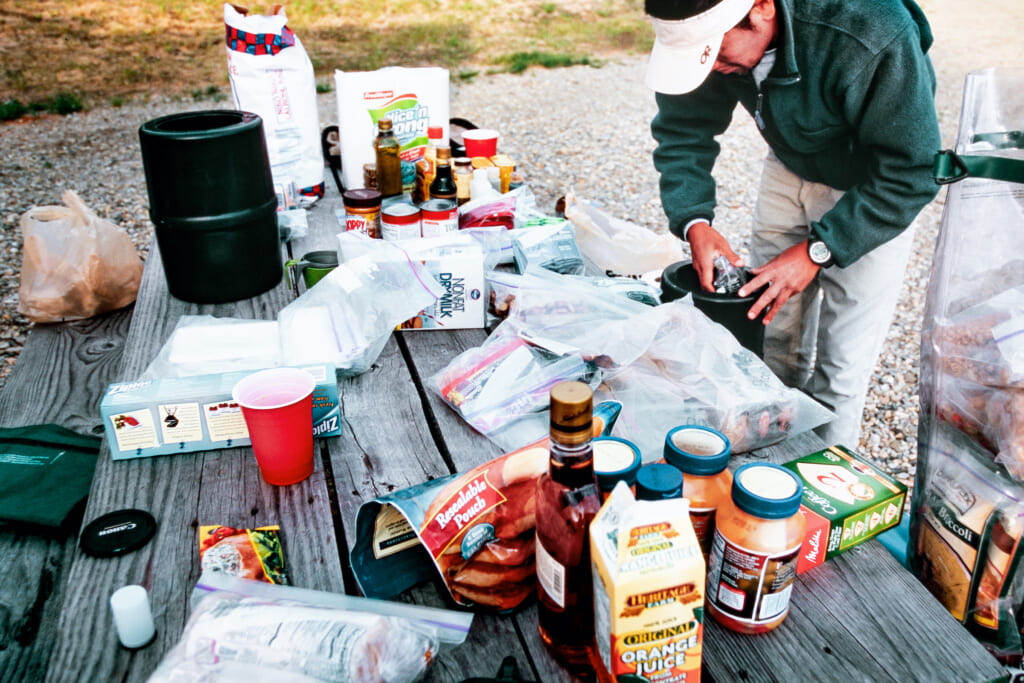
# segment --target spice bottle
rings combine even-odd
[[[716,528],[708,568],[706,600],[707,610],[722,626],[741,633],[754,634],[766,632],[778,626],[788,614],[790,595],[805,529],[803,517],[799,512],[803,491],[803,483],[786,468],[770,463],[748,463],[735,472],[730,498],[719,508],[716,518]]]
[[[449,199],[455,201],[457,198],[457,188],[452,173],[450,157],[450,149],[444,147],[437,149],[437,164],[435,176],[430,185],[430,199]]]
[[[539,631],[543,641],[556,659],[574,674],[592,671],[590,661],[594,639],[593,591],[590,556],[589,527],[601,504],[595,479],[592,437],[592,391],[587,384],[580,382],[560,382],[550,390],[550,426],[549,471],[539,478],[536,499],[536,568],[538,580],[538,605]]]
[[[712,541],[714,536],[716,511],[730,496],[733,479],[732,473],[727,469],[731,455],[731,444],[725,436],[714,429],[692,425],[683,425],[673,429],[665,436],[664,461],[680,470],[683,476],[683,494],[690,502],[690,519],[706,562],[709,556]]]
[[[683,492],[683,478],[681,472],[674,467],[663,463],[653,463],[641,467],[637,474],[636,485],[636,494],[637,500],[655,501],[676,498],[682,498]]]
[[[402,194],[402,174],[400,152],[400,144],[393,131],[391,119],[384,118],[378,121],[378,134],[374,142],[374,147],[376,158],[376,179],[377,189],[384,198]]]
[[[467,157],[459,157],[454,160],[453,176],[456,184],[457,192],[457,201],[460,206],[470,201],[471,193],[471,185],[473,174],[471,159]]]
[[[425,148],[423,158],[416,165],[416,185],[413,197],[414,202],[418,203],[426,201],[430,198],[429,188],[436,172],[436,157],[437,149],[442,146],[443,130],[442,126],[429,126],[427,130],[428,136],[428,143]]]
[[[635,492],[635,487],[637,474],[641,467],[641,454],[636,445],[629,441],[618,437],[603,436],[593,439],[594,461],[595,474],[601,496],[602,504],[610,495],[612,490],[619,481],[624,481]]]

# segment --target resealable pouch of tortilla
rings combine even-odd
[[[503,612],[516,609],[535,593],[535,495],[538,478],[548,470],[549,454],[547,438],[462,472],[419,484],[364,503],[357,512],[357,536],[351,555],[352,567],[358,584],[365,597],[387,599],[412,586],[440,575],[454,601],[459,605]],[[609,434],[622,407],[618,402],[608,401],[594,406],[594,436]]]
[[[428,141],[428,126],[441,126],[444,140],[449,139],[449,71],[439,67],[412,68],[402,67],[386,67],[375,71],[363,72],[335,71],[340,144],[344,187],[348,189],[364,188],[364,164],[375,164],[374,142],[379,119],[390,118],[401,148],[403,187],[415,183],[415,163],[423,158]]]

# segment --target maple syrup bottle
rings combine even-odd
[[[594,472],[592,438],[592,391],[588,385],[580,382],[562,382],[552,388],[550,394],[550,428],[549,471],[539,479],[536,504],[536,564],[538,579],[538,610],[540,635],[553,656],[568,670],[578,675],[592,673],[591,655],[594,641],[593,589],[589,547],[589,527],[600,506],[600,496]]]

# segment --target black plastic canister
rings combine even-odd
[[[150,205],[150,212],[170,293],[177,298],[198,304],[234,301],[255,296],[272,288],[282,279],[283,269],[276,213],[277,201],[273,186],[261,118],[253,113],[229,110],[210,110],[175,114],[147,121],[140,127],[139,134]]]

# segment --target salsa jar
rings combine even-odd
[[[714,536],[717,509],[730,497],[734,475],[727,469],[731,456],[731,443],[723,434],[711,428],[694,425],[683,425],[670,430],[666,436],[663,453],[664,461],[682,471],[683,481],[683,496],[690,501],[689,515],[706,563]]]
[[[805,527],[804,519],[799,510],[803,493],[803,484],[792,472],[778,465],[767,463],[749,463],[736,470],[730,498],[718,509],[715,533],[708,566],[706,607],[712,617],[726,628],[745,634],[765,633],[779,626],[788,614],[790,598]]]

